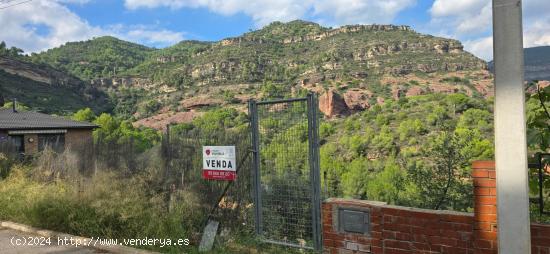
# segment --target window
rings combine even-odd
[[[42,151],[47,147],[51,148],[53,151],[58,152],[62,152],[64,151],[65,143],[65,135],[63,134],[39,134],[38,137],[38,151]]]
[[[24,139],[23,135],[11,135],[10,137],[9,135],[9,140],[15,151],[15,152],[19,153],[23,153],[25,152],[24,143]]]

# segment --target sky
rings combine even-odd
[[[298,19],[312,21],[328,27],[336,27],[353,24],[389,24],[408,25],[418,32],[460,40],[464,44],[465,49],[486,60],[492,60],[492,17],[491,0],[0,0],[0,41],[4,41],[10,46],[20,47],[27,53],[38,52],[59,46],[70,41],[80,41],[106,35],[110,35],[126,40],[157,48],[167,47],[183,40],[217,41],[224,38],[238,36],[251,30],[258,29],[274,21],[290,21]],[[550,45],[550,0],[523,0],[524,36],[524,46],[529,47]]]

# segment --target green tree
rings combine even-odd
[[[543,89],[539,87],[538,83],[536,83],[531,85],[537,86],[537,93],[527,97],[527,101],[526,106],[527,110],[527,134],[529,147],[540,152],[545,152],[549,151],[550,143],[550,86]]]
[[[93,122],[97,117],[95,113],[89,108],[84,108],[86,109],[82,109],[73,114],[73,115],[71,118],[76,121]]]
[[[16,104],[16,110],[21,111],[26,111],[30,110],[30,107],[26,106],[25,104],[18,102]],[[3,108],[10,109],[12,109],[13,105],[13,101],[8,101],[10,102],[5,102],[5,105],[4,103]]]
[[[391,204],[399,204],[404,202],[403,196],[407,190],[408,185],[406,172],[390,158],[386,163],[382,171],[379,172],[369,179],[367,183],[366,190],[367,197],[371,200],[377,200],[387,202]]]
[[[417,186],[420,192],[421,202],[422,206],[433,209],[442,209],[465,210],[471,206],[471,183],[464,180],[468,178],[469,173],[467,170],[469,161],[460,151],[460,146],[458,138],[451,132],[447,131],[443,131],[430,137],[427,144],[425,145],[424,156],[430,159],[426,162],[413,164],[409,170],[411,173],[411,179]]]
[[[459,118],[457,125],[457,128],[464,128],[477,129],[487,133],[491,132],[492,128],[493,128],[492,124],[493,114],[489,111],[476,108],[472,108],[463,112],[463,113]]]
[[[343,196],[345,197],[361,199],[367,199],[366,186],[369,181],[365,181],[369,178],[369,167],[371,166],[368,160],[363,157],[359,157],[350,162],[347,166],[348,170],[342,174],[341,179],[341,187]]]

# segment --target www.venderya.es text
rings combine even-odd
[[[12,245],[20,246],[24,245],[33,246],[42,246],[57,245],[61,246],[66,245],[77,247],[85,246],[89,247],[108,246],[116,246],[120,245],[129,246],[157,246],[162,248],[168,246],[188,246],[190,243],[189,239],[172,239],[152,238],[144,237],[146,238],[123,239],[98,238],[94,237],[90,238],[70,237],[37,237],[33,236],[21,237],[14,236],[9,240]]]

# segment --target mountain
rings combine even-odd
[[[98,112],[110,110],[109,99],[106,93],[73,76],[68,75],[64,72],[43,64],[36,64],[29,61],[26,57],[20,56],[16,57],[7,55],[0,55],[0,100],[9,100],[16,98],[25,105],[30,106],[34,109],[47,113],[55,113],[60,114],[73,112],[84,107],[90,107]]]
[[[541,47],[525,48],[524,51],[525,75],[525,80],[529,81],[538,80],[550,80],[550,46],[543,46]],[[493,60],[489,64],[490,70],[493,71]]]
[[[431,93],[465,93],[471,96],[483,97],[492,95],[492,76],[487,70],[487,63],[465,51],[459,41],[417,33],[407,26],[385,25],[352,25],[335,28],[327,28],[311,22],[298,20],[286,23],[274,22],[261,29],[216,42],[184,41],[165,49],[155,49],[109,37],[103,37],[81,42],[73,42],[29,57],[31,61],[66,72],[115,98],[114,110],[117,114],[138,120],[156,117],[155,122],[162,121],[158,115],[165,115],[168,119],[178,112],[199,112],[209,108],[228,105],[244,110],[242,103],[250,99],[262,99],[300,96],[310,91],[341,98],[344,114],[360,111],[386,100]],[[337,105],[328,103],[324,112],[331,116],[329,110]]]
[[[69,42],[62,46],[57,48],[50,49],[40,54],[33,54],[31,59],[35,62],[40,62],[45,63],[80,78],[84,80],[108,76],[116,76],[118,72],[122,72],[135,66],[144,61],[148,56],[148,54],[155,50],[148,47],[125,41],[109,36],[105,36],[86,41],[78,42]]]
[[[542,47],[538,47],[530,48],[525,49],[525,74],[526,80],[550,80],[550,46],[546,46]]]

